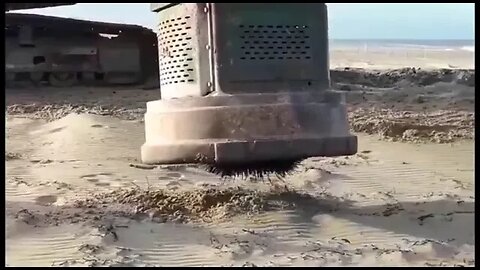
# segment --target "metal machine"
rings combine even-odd
[[[139,26],[94,22],[47,16],[24,14],[6,13],[5,20],[5,63],[7,83],[12,84],[18,81],[29,81],[37,85],[43,84],[60,87],[66,87],[81,84],[87,85],[94,84],[112,85],[121,84],[137,84],[144,83],[153,77],[158,77],[158,60],[152,57],[157,54],[156,34],[150,30]]]
[[[196,3],[151,4],[153,11],[159,14],[159,41],[161,100],[148,102],[145,117],[146,141],[141,150],[143,162],[156,164],[189,163],[201,163],[209,165],[212,171],[225,175],[277,173],[282,175],[293,168],[298,161],[313,156],[334,156],[355,154],[357,150],[357,138],[350,134],[344,98],[341,94],[329,89],[328,33],[326,4],[316,3],[299,4],[285,3],[268,4]]]

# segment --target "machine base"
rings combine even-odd
[[[321,93],[300,93],[258,94],[219,96],[154,101],[147,103],[147,111],[145,117],[146,141],[141,150],[142,162],[149,164],[168,164],[191,163],[222,164],[245,163],[281,160],[298,160],[315,156],[331,156],[352,155],[357,152],[357,138],[349,133],[346,109],[340,94],[328,91]]]

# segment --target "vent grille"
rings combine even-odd
[[[311,37],[309,33],[309,27],[306,25],[239,25],[238,28],[240,35],[239,37],[241,41],[239,45],[241,53],[239,58],[243,61],[283,61],[300,60],[307,61],[312,59],[311,41]]]
[[[160,82],[162,86],[183,83],[191,83],[195,82],[194,75],[194,64],[193,49],[191,45],[192,37],[192,27],[190,23],[190,16],[183,17],[173,18],[165,20],[160,23],[160,33],[159,37],[160,51]]]

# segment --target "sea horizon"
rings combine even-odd
[[[443,51],[460,50],[474,52],[475,50],[475,39],[378,39],[362,39],[330,38],[329,45],[331,49],[360,49],[364,50],[369,49],[401,49],[406,50],[410,49],[415,50],[415,49],[438,50]]]

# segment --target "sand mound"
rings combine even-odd
[[[413,68],[407,68],[382,71],[372,71],[361,69],[344,68],[331,70],[331,79],[333,83],[356,84],[370,87],[385,88],[398,86],[407,82],[407,85],[424,86],[431,85],[440,82],[453,82],[460,85],[475,86],[475,70],[452,70],[448,69],[430,70],[424,70]]]
[[[415,142],[427,141],[439,143],[448,143],[460,139],[474,139],[474,132],[475,118],[474,113],[449,111],[443,111],[432,113],[420,113],[404,111],[400,112],[386,109],[371,109],[359,108],[349,112],[349,119],[351,127],[354,132],[364,132],[370,134],[378,134],[385,138],[396,140]]]
[[[145,109],[141,108],[132,110],[128,110],[123,108],[118,108],[113,105],[107,107],[91,105],[54,104],[52,105],[28,104],[16,104],[7,106],[6,111],[7,115],[24,115],[34,119],[44,119],[48,121],[54,121],[63,118],[70,114],[81,114],[106,115],[113,116],[128,120],[139,119],[143,116]]]
[[[161,189],[153,190],[146,190],[137,188],[133,189],[120,189],[107,193],[95,195],[91,198],[75,201],[74,206],[78,208],[91,208],[101,209],[106,207],[110,208],[116,205],[124,208],[127,214],[144,214],[159,222],[173,221],[180,222],[198,221],[211,222],[221,221],[236,215],[244,214],[248,215],[257,214],[265,211],[291,209],[300,204],[309,204],[305,202],[319,199],[311,195],[290,190],[285,187],[279,189],[267,191],[251,190],[238,187],[222,189],[214,188],[173,192]],[[323,193],[322,197],[329,196]]]
[[[84,222],[94,225],[101,225],[107,223],[115,217],[119,217],[136,220],[144,220],[159,223],[171,222],[178,223],[193,223],[202,222],[218,224],[239,215],[253,216],[270,211],[302,209],[309,209],[313,207],[316,212],[320,209],[327,211],[334,211],[341,199],[324,192],[313,194],[288,189],[286,186],[276,186],[263,191],[238,187],[198,189],[175,191],[160,189],[125,188],[101,193],[92,194],[86,198],[69,199],[73,202],[58,206],[48,204],[24,205],[20,204],[8,210],[20,221],[40,227],[47,227],[51,225],[70,224]]]

